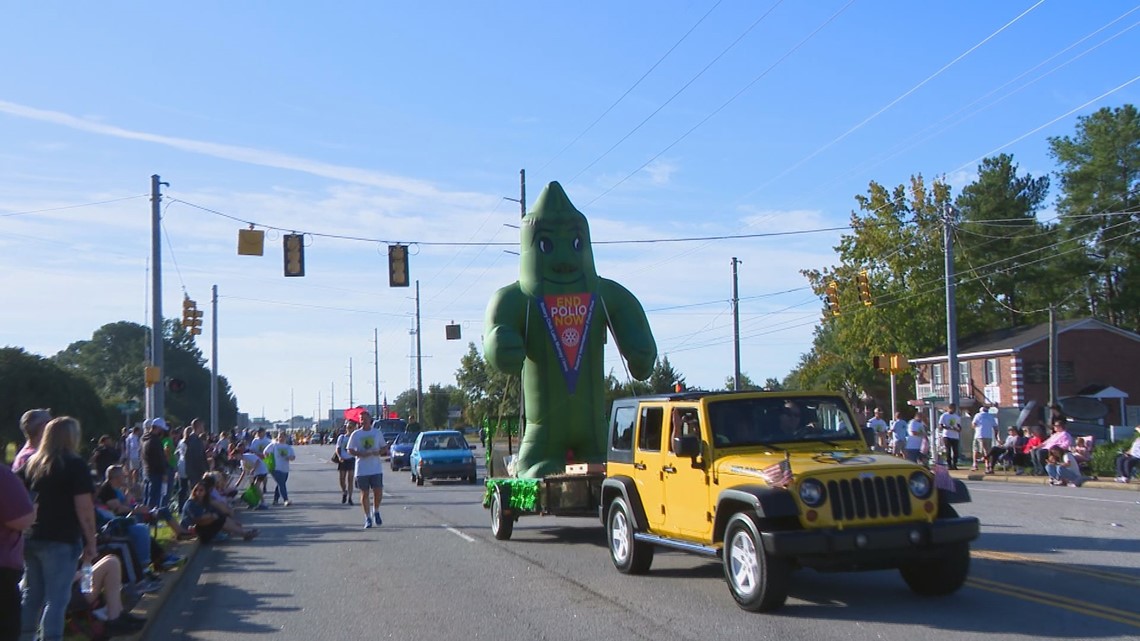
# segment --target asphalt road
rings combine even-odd
[[[845,574],[797,573],[787,606],[775,614],[752,614],[735,607],[718,564],[680,553],[658,552],[649,576],[633,577],[618,574],[608,558],[602,526],[591,518],[523,517],[509,542],[496,541],[490,533],[488,512],[481,507],[482,486],[447,482],[415,487],[407,472],[385,472],[384,526],[365,531],[360,506],[342,506],[330,447],[302,446],[289,479],[294,506],[242,514],[242,519],[263,529],[255,542],[230,541],[203,549],[186,568],[186,574],[150,629],[149,638],[211,640],[254,638],[307,641],[378,638],[531,640],[748,638],[816,641],[861,639],[909,641],[934,634],[941,639],[1140,639],[1140,492],[976,482],[968,484],[975,500],[958,511],[981,518],[984,532],[974,546],[971,577],[962,591],[948,598],[928,599],[912,595],[896,572]]]

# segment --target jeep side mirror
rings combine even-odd
[[[700,445],[700,439],[696,436],[689,435],[674,437],[672,441],[674,454],[679,457],[686,457],[695,458],[700,455],[701,450]]]

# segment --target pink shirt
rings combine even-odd
[[[17,471],[21,469],[35,452],[37,448],[30,445],[30,443],[26,442],[16,455],[11,468],[13,471]]]
[[[1043,442],[1041,447],[1047,449],[1055,445],[1060,447],[1064,450],[1071,450],[1073,443],[1073,436],[1065,430],[1063,430],[1055,433]]]

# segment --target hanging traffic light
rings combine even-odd
[[[200,335],[201,331],[203,312],[197,309],[197,303],[185,295],[183,303],[183,308],[182,327],[188,330],[191,335]]]
[[[186,384],[182,379],[172,378],[167,380],[167,388],[169,392],[176,393],[180,393],[185,390]]]
[[[389,267],[390,287],[408,287],[410,283],[408,260],[407,245],[389,245]]]
[[[865,306],[870,306],[873,304],[868,275],[866,269],[859,272],[856,278],[860,299]]]
[[[825,292],[829,311],[832,316],[836,316],[840,315],[840,309],[838,289],[838,282],[833,280],[827,284]]]
[[[183,306],[182,320],[181,324],[184,329],[191,327],[194,316],[194,312],[196,311],[196,302],[191,299],[187,296],[184,296]]]
[[[304,238],[302,234],[283,234],[284,258],[284,276],[289,277],[303,277],[305,274],[304,259]]]

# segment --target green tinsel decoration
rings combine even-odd
[[[524,511],[536,511],[540,479],[490,478],[485,481],[486,490],[483,501],[483,507],[489,507],[496,485],[507,485],[510,489],[509,508]]]

